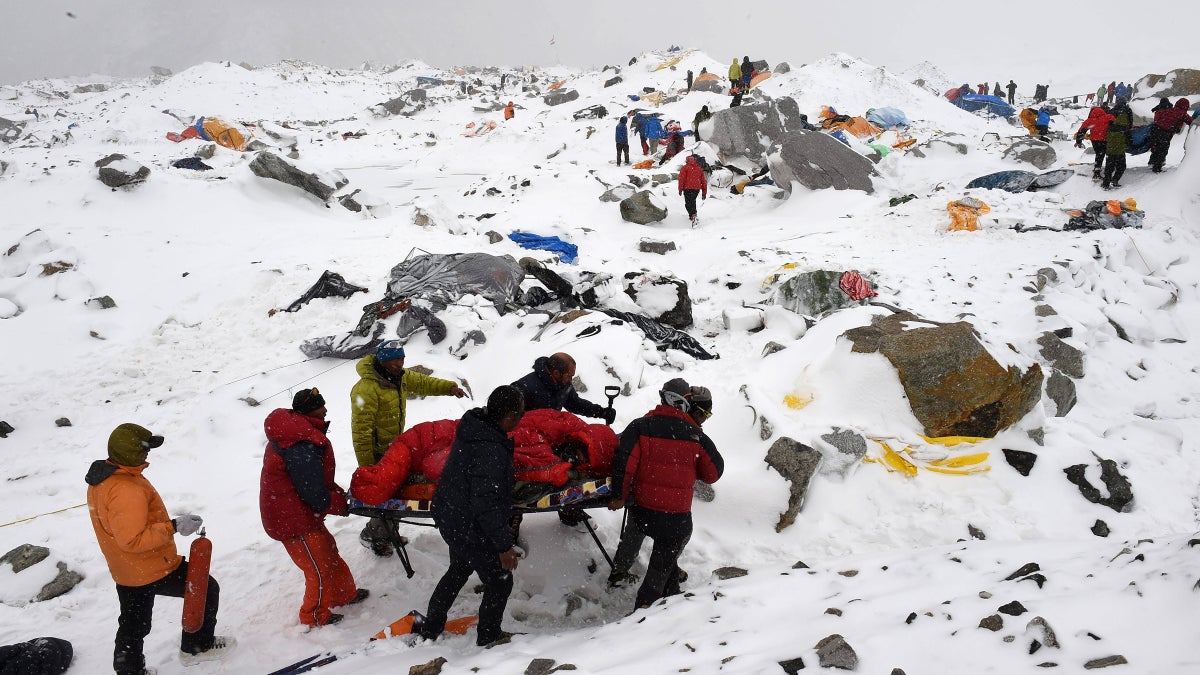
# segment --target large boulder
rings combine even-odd
[[[870,161],[831,136],[820,132],[796,130],[786,133],[775,150],[768,158],[772,179],[776,185],[791,193],[792,183],[796,182],[810,189],[834,188],[839,190],[850,189],[872,193],[874,189],[872,178],[877,174]]]
[[[774,73],[778,75],[789,73],[791,69],[790,65],[786,62],[781,62],[774,68]]]
[[[1177,97],[1181,96],[1190,97],[1200,96],[1200,70],[1188,68],[1181,68],[1170,71],[1165,75],[1149,74],[1141,78],[1135,85],[1135,91],[1140,98]],[[1192,103],[1196,102],[1193,98]]]
[[[802,315],[816,316],[825,312],[863,304],[862,300],[857,302],[841,289],[839,284],[843,271],[816,270],[798,274],[781,283],[776,292],[774,303]]]
[[[556,106],[579,98],[579,92],[573,89],[565,90],[560,89],[550,92],[543,97],[544,103],[549,106]]]
[[[692,89],[694,91],[700,91],[721,94],[725,93],[726,87],[721,79],[708,79],[702,81],[694,82]]]
[[[791,483],[788,507],[780,516],[775,529],[779,532],[794,523],[796,517],[802,508],[804,500],[810,484],[822,462],[822,456],[820,452],[791,438],[781,436],[768,450],[764,461]]]
[[[142,183],[150,174],[150,169],[131,159],[122,154],[113,153],[95,162],[98,169],[98,176],[100,181],[109,187],[115,188]]]
[[[644,225],[663,220],[667,215],[667,208],[659,202],[656,196],[648,190],[641,190],[620,202],[620,210],[622,218],[626,221]]]
[[[936,437],[958,435],[990,438],[1016,422],[1033,408],[1041,396],[1043,376],[1040,366],[1034,363],[1025,373],[1015,366],[1003,367],[986,349],[975,334],[973,326],[966,322],[940,324],[921,319],[906,311],[875,319],[871,325],[850,329],[843,335],[853,343],[852,351],[860,353],[878,353],[884,355],[895,367],[913,413],[923,426],[925,435]]]
[[[338,189],[346,185],[348,181],[338,172],[325,175],[319,175],[305,171],[287,160],[273,153],[264,151],[259,153],[248,166],[255,175],[276,180],[299,188],[317,197],[323,201],[328,201]]]
[[[1049,168],[1058,159],[1055,150],[1047,141],[1032,137],[1026,137],[1016,141],[1002,153],[1004,158],[1029,163],[1042,170]]]
[[[783,121],[775,106],[765,104],[747,105],[716,111],[711,119],[712,131],[706,140],[716,146],[723,157],[743,156],[755,159],[760,158],[783,133]]]

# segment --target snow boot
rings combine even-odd
[[[192,653],[181,651],[180,656],[181,663],[185,666],[193,666],[203,662],[214,660],[221,658],[231,651],[236,647],[237,643],[236,639],[232,637],[222,636],[215,636],[212,647],[204,651],[196,653]]]
[[[366,600],[370,596],[370,592],[368,589],[358,588],[355,597],[346,604],[349,605],[354,605],[359,604]]]

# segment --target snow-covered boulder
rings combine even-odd
[[[150,169],[122,154],[115,153],[94,162],[98,169],[98,179],[107,186],[113,188],[117,188],[143,182],[150,175]]]
[[[1039,169],[1044,170],[1053,165],[1057,159],[1057,153],[1049,142],[1033,137],[1019,139],[1006,149],[1003,154],[1004,158],[1032,164]]]
[[[294,164],[271,152],[260,152],[248,166],[255,175],[276,180],[299,188],[317,197],[326,202],[335,192],[348,182],[337,172],[324,176],[304,171]]]
[[[579,98],[579,92],[573,89],[565,90],[555,90],[550,92],[543,97],[543,102],[549,106],[556,106]]]
[[[667,215],[667,208],[659,202],[656,196],[648,190],[642,190],[625,199],[620,202],[620,210],[622,218],[626,221],[644,225],[663,220]]]
[[[811,189],[833,188],[838,190],[851,189],[872,193],[875,189],[871,178],[877,174],[870,161],[829,135],[820,132],[806,131],[793,131],[784,135],[776,149],[768,158],[772,179],[776,185],[791,193],[793,181]]]

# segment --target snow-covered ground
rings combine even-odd
[[[166,437],[146,473],[173,513],[201,513],[216,550],[212,571],[223,587],[219,631],[241,641],[229,658],[188,669],[194,673],[264,673],[325,649],[341,656],[320,673],[393,673],[444,655],[443,673],[522,673],[535,657],[573,664],[580,673],[772,673],[797,656],[817,670],[816,642],[837,632],[856,650],[863,673],[1018,673],[1050,661],[1059,673],[1083,672],[1085,662],[1120,654],[1129,662],[1113,672],[1184,673],[1200,670],[1196,617],[1200,462],[1196,457],[1200,267],[1193,260],[1200,221],[1200,140],[1178,137],[1161,176],[1133,155],[1118,198],[1133,197],[1146,213],[1145,228],[1087,233],[1012,230],[1012,225],[1062,227],[1066,209],[1113,197],[1089,179],[1091,155],[1057,140],[1058,168],[1076,166],[1080,174],[1053,190],[1018,194],[962,189],[975,176],[1023,166],[1000,156],[1022,127],[966,113],[892,73],[839,53],[770,79],[761,88],[772,97],[792,96],[812,120],[823,104],[855,116],[885,105],[905,110],[924,157],[896,151],[879,162],[874,193],[796,190],[784,202],[751,187],[742,197],[714,188],[692,230],[672,182],[653,189],[671,209],[664,223],[628,224],[599,194],[632,172],[615,164],[611,127],[641,88],[679,89],[685,70],[724,73],[728,64],[692,51],[672,70],[653,71],[663,55],[647,53],[608,89],[611,72],[535,71],[540,85],[566,78],[580,100],[551,108],[512,82],[498,95],[499,73],[480,73],[486,93],[460,98],[455,84],[431,88],[429,109],[410,117],[373,117],[366,109],[414,88],[416,76],[462,77],[411,61],[392,71],[339,71],[291,61],[252,71],[224,63],[205,63],[163,80],[107,80],[107,91],[58,95],[97,79],[23,82],[0,97],[0,118],[25,118],[36,139],[0,147],[0,317],[2,418],[16,429],[3,440],[5,497],[0,505],[0,553],[25,542],[42,545],[86,579],[64,597],[21,605],[43,583],[0,567],[0,645],[47,634],[69,639],[78,651],[72,673],[109,670],[117,598],[84,508],[84,473],[117,423],[137,422]],[[480,651],[472,634],[419,645],[366,639],[412,609],[423,609],[448,557],[436,530],[406,526],[416,577],[358,545],[359,517],[328,521],[357,580],[373,596],[336,626],[307,631],[295,620],[303,581],[280,545],[264,536],[256,511],[264,416],[300,386],[319,386],[329,405],[340,482],[347,486],[355,464],[348,430],[352,361],[303,360],[302,340],[351,330],[366,303],[382,297],[389,270],[415,250],[533,256],[569,277],[583,271],[668,273],[688,282],[696,324],[688,331],[720,359],[700,362],[678,351],[661,352],[630,328],[604,323],[594,338],[553,327],[535,342],[544,314],[519,312],[502,315],[469,297],[442,313],[450,335],[436,347],[420,332],[408,344],[408,362],[469,383],[475,399],[431,398],[409,402],[409,423],[460,416],[495,387],[523,376],[537,356],[568,350],[593,401],[608,384],[631,385],[617,403],[619,429],[655,405],[660,384],[677,375],[713,389],[716,415],[704,426],[727,459],[715,502],[695,504],[695,532],[680,563],[690,574],[685,595],[632,615],[633,589],[607,590],[607,567],[587,534],[548,515],[526,517],[523,533],[532,551],[518,569],[504,628],[525,633],[504,646]],[[879,356],[854,355],[839,334],[877,311],[859,308],[831,315],[806,332],[800,316],[772,307],[760,332],[724,328],[722,310],[767,302],[791,262],[797,270],[855,269],[878,282],[879,300],[935,321],[969,320],[998,359],[1025,368],[1040,360],[1037,338],[1046,330],[1072,328],[1068,342],[1085,353],[1076,408],[1059,418],[1048,399],[1013,427],[974,448],[990,454],[987,473],[906,477],[869,463],[817,476],[795,525],[776,533],[789,484],[762,461],[778,436],[810,439],[834,426],[914,444],[920,431],[894,373]],[[366,217],[250,173],[248,154],[218,148],[210,173],[169,168],[202,144],[164,139],[183,126],[162,110],[292,126],[304,165],[341,174],[391,207],[383,218]],[[1097,483],[1098,457],[1117,461],[1137,497],[1124,514],[1084,500],[1062,469],[1082,463]],[[178,672],[179,601],[160,599],[145,654],[160,673]],[[371,291],[346,299],[318,299],[296,313],[269,313],[301,295],[326,268]],[[111,190],[96,180],[95,161],[116,151],[152,168],[149,180],[132,190]],[[518,230],[561,237],[580,247],[574,265],[486,236]],[[968,193],[993,207],[979,232],[947,232],[946,203]],[[694,92],[660,109],[687,128],[699,106],[728,107],[722,95]],[[503,117],[474,108],[516,100],[517,116],[483,137],[463,137],[467,123]],[[1002,448],[1036,452],[1039,460],[1027,478],[1004,462]],[[1012,600],[1028,609],[995,632],[977,625]],[[595,510],[599,536],[613,550],[621,514]],[[637,311],[615,281],[600,289],[605,306]],[[1088,110],[1063,107],[1051,130],[1073,132]],[[640,239],[673,240],[679,249],[662,256],[638,252]],[[489,338],[459,358],[449,351],[477,327]],[[608,119],[573,121],[572,112],[596,103],[608,107]],[[1046,581],[1004,579],[1028,562],[1037,562]],[[1059,272],[1038,298],[1030,289],[1039,268]],[[1036,615],[1054,629],[1058,649],[1030,622]],[[968,152],[927,141],[955,133]],[[750,572],[722,581],[711,572],[730,565]],[[467,587],[456,608],[473,612],[479,600]],[[84,301],[107,294],[117,307],[103,310]],[[771,420],[774,437],[761,439],[758,416]],[[1098,518],[1112,530],[1106,539],[1089,531]],[[43,265],[58,261],[71,269],[43,276]],[[796,395],[814,402],[798,411],[784,402]],[[418,207],[433,220],[423,228],[412,221]],[[891,208],[888,199],[909,194],[919,198]],[[1058,315],[1037,316],[1037,304],[1050,304]],[[763,357],[772,340],[787,349]]]

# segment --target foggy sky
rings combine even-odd
[[[1154,27],[1136,30],[1124,18],[1135,14],[1126,0],[1004,0],[1000,2],[929,0],[856,0],[847,3],[687,0],[675,3],[630,3],[577,0],[412,2],[408,0],[207,0],[197,3],[150,0],[4,0],[0,34],[0,85],[38,78],[91,75],[146,76],[152,64],[178,71],[200,62],[226,60],[261,65],[291,57],[340,68],[416,58],[435,66],[561,64],[584,67],[626,63],[632,55],[673,45],[701,49],[720,62],[743,56],[799,66],[837,50],[898,71],[928,59],[954,79],[972,82],[1016,78],[1018,82],[1131,81],[1149,72],[1161,72],[1178,67],[1200,67],[1200,53],[1191,37],[1200,23],[1200,5],[1180,2],[1152,21]]]

